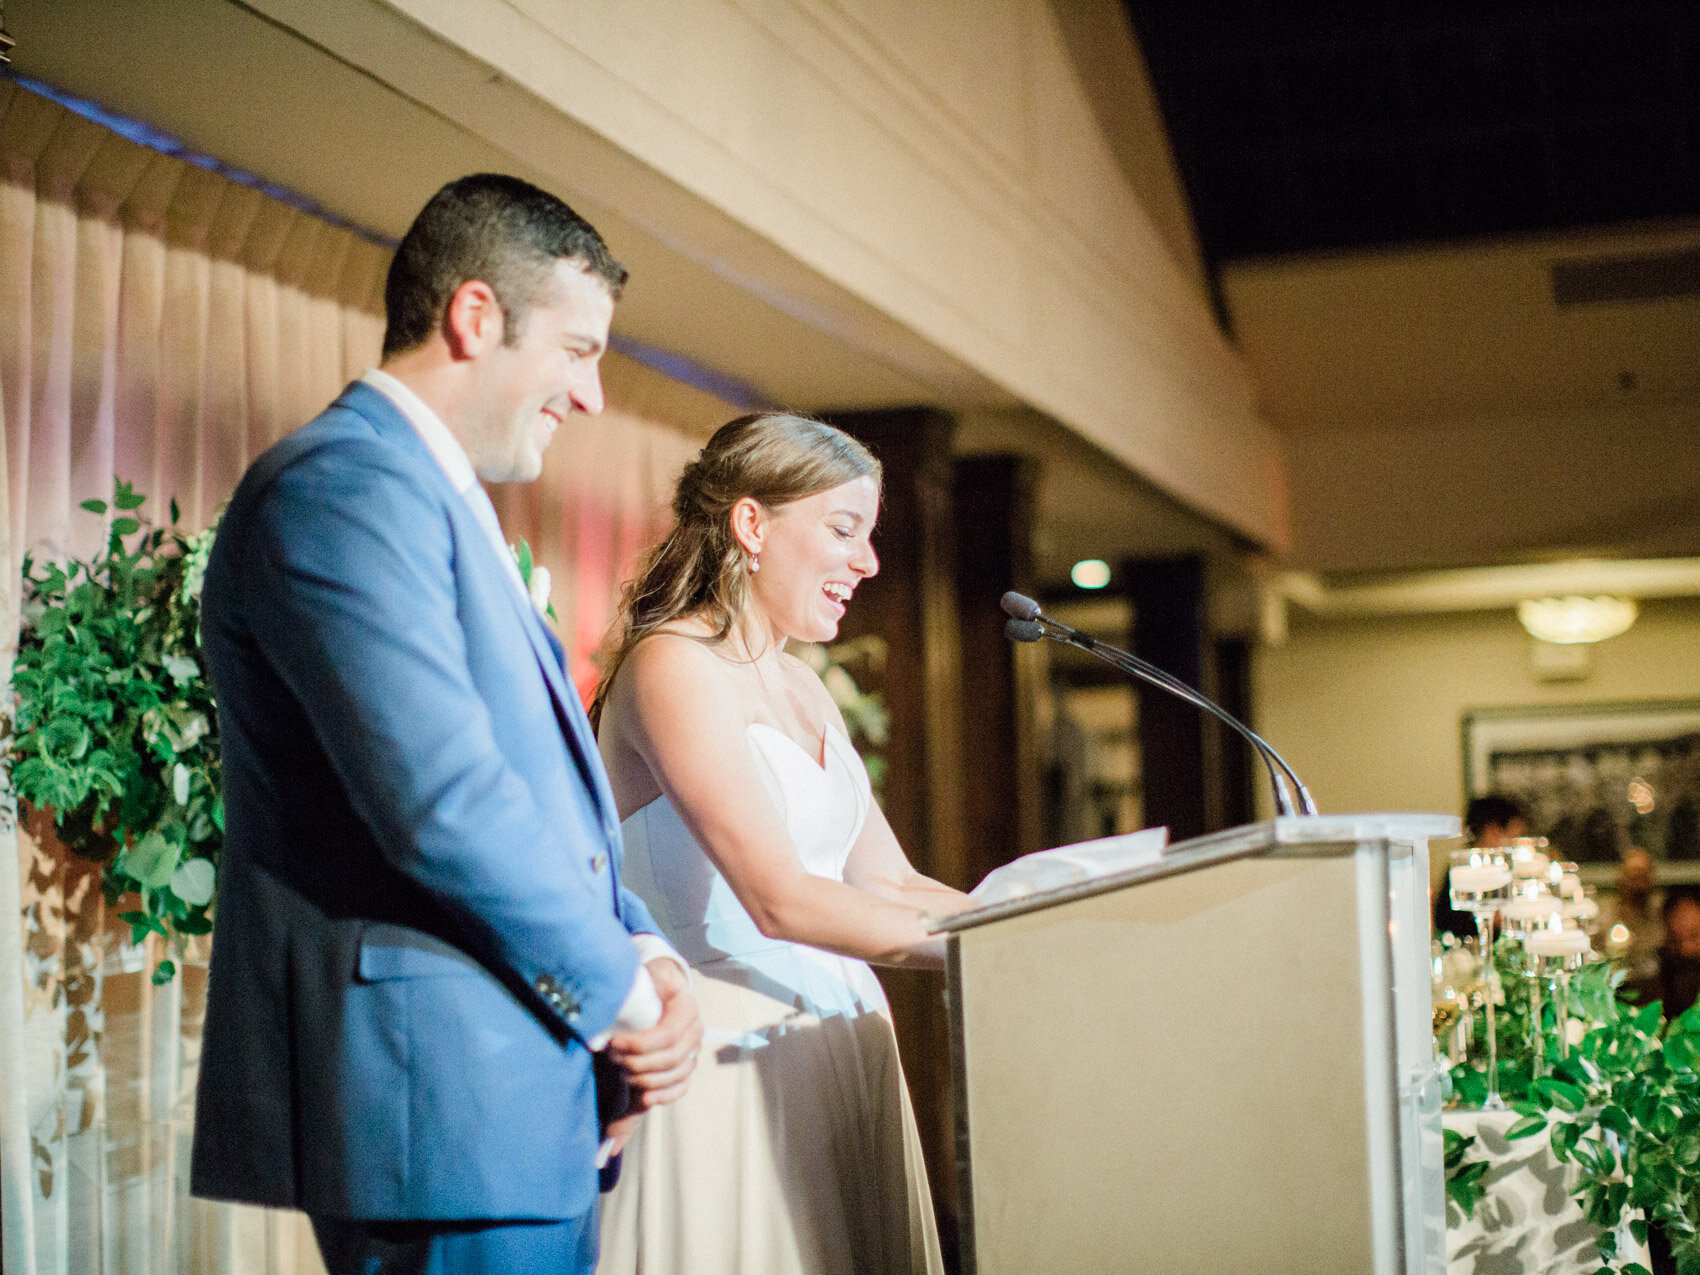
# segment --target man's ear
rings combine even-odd
[[[764,540],[769,515],[765,507],[752,497],[742,497],[733,505],[729,516],[733,536],[748,553],[759,554]]]
[[[485,282],[474,279],[462,283],[451,298],[444,315],[443,332],[452,356],[456,359],[471,359],[500,344],[505,332],[505,316],[493,289]]]

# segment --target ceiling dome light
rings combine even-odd
[[[1569,645],[1598,642],[1621,634],[1630,628],[1638,613],[1636,603],[1631,599],[1601,595],[1594,597],[1568,596],[1521,601],[1518,606],[1518,618],[1528,633],[1538,640],[1561,645]]]
[[[1104,588],[1109,584],[1111,577],[1111,568],[1104,560],[1088,559],[1077,562],[1071,570],[1071,579],[1075,585],[1083,589],[1095,590]]]

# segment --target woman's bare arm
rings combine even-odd
[[[967,895],[917,871],[902,848],[878,804],[874,803],[846,863],[844,876],[847,883],[891,901],[922,909],[929,916],[949,915],[966,909],[971,905]],[[829,729],[839,729],[848,737],[849,732],[840,710],[818,678],[813,678],[830,722]]]
[[[679,635],[657,634],[639,644],[626,659],[608,709],[615,751],[625,746],[640,758],[763,934],[885,964],[936,965],[942,961],[942,943],[924,929],[925,908],[807,872],[762,779],[748,733],[751,714],[723,660],[699,643]]]

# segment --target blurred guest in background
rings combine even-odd
[[[1692,1006],[1700,995],[1700,886],[1678,885],[1667,889],[1662,910],[1665,935],[1665,942],[1658,955],[1657,996],[1663,1001],[1666,1020],[1673,1019]]]
[[[1658,975],[1659,951],[1665,940],[1664,925],[1653,898],[1654,874],[1652,858],[1646,849],[1631,845],[1623,854],[1615,894],[1605,902],[1600,929],[1608,951],[1619,959],[1627,972],[1626,985],[1648,990]]]
[[[1509,797],[1495,794],[1476,798],[1469,802],[1464,818],[1465,832],[1472,847],[1494,848],[1508,845],[1528,832],[1527,812],[1521,803]],[[1441,885],[1437,888],[1433,908],[1434,932],[1448,931],[1462,938],[1474,938],[1478,934],[1473,913],[1456,910],[1452,906],[1444,877]]]

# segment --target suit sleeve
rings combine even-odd
[[[615,916],[606,884],[570,846],[497,747],[486,702],[471,679],[455,584],[453,531],[441,500],[374,442],[343,442],[313,452],[282,471],[262,497],[235,556],[247,623],[265,656],[300,702],[349,799],[391,866],[419,883],[462,919],[487,960],[539,992],[539,1014],[554,1013],[583,1040],[607,1030],[633,983],[637,959],[625,925]]]

